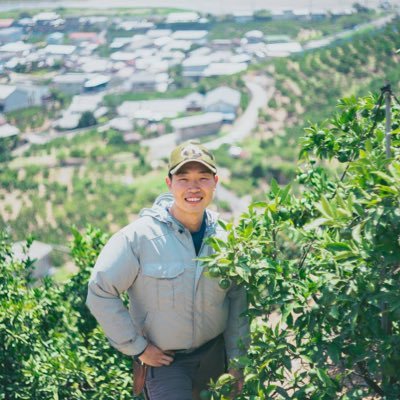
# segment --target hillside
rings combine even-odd
[[[393,91],[399,98],[400,86],[400,55],[397,51],[400,47],[400,19],[397,19],[383,29],[360,34],[327,47],[291,57],[278,59],[258,67],[256,73],[271,75],[275,81],[275,94],[260,117],[259,126],[253,138],[249,139],[243,146],[245,157],[232,163],[227,148],[219,150],[218,157],[223,165],[232,168],[232,179],[229,186],[241,195],[252,193],[257,197],[262,195],[272,176],[280,183],[285,184],[293,177],[296,167],[295,163],[299,150],[299,138],[304,135],[304,128],[309,122],[318,123],[324,121],[335,107],[338,98],[350,96],[364,96],[371,92],[378,96],[383,85],[388,81],[392,84]]]

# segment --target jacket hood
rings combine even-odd
[[[165,193],[158,196],[154,202],[151,208],[146,208],[142,209],[139,215],[141,216],[150,216],[162,222],[166,223],[171,224],[180,228],[185,228],[181,223],[171,216],[168,210],[172,205],[174,201],[174,196],[170,193]],[[210,210],[206,209],[205,211],[207,215],[206,221],[208,227],[216,225],[218,218],[218,213],[214,212]]]

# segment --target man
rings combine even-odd
[[[206,389],[210,378],[215,380],[226,371],[225,354],[229,360],[241,354],[237,342],[248,337],[248,322],[242,315],[247,306],[245,293],[243,289],[234,285],[225,289],[220,287],[218,278],[212,278],[204,275],[202,262],[197,258],[209,255],[214,251],[203,240],[210,236],[224,237],[225,232],[218,226],[216,214],[206,208],[212,200],[218,179],[214,156],[202,145],[192,142],[186,142],[174,149],[170,156],[168,176],[165,181],[171,193],[159,196],[152,208],[142,210],[139,219],[119,231],[108,241],[97,260],[89,284],[87,305],[102,327],[111,344],[125,354],[138,358],[148,366],[146,381],[147,396],[152,400],[183,400],[198,399],[202,390]],[[120,299],[120,293],[128,291],[130,303],[129,312]],[[241,386],[238,372],[230,370],[237,378]]]

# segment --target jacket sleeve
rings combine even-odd
[[[250,331],[248,318],[244,315],[248,308],[247,297],[244,287],[235,285],[228,291],[229,305],[228,323],[224,333],[225,344],[228,358],[228,361],[234,358],[245,354],[247,350],[245,349],[248,347],[250,338]]]
[[[101,252],[94,267],[89,281],[87,298],[86,303],[91,312],[103,329],[111,345],[123,353],[129,355],[135,355],[141,353],[147,345],[147,341],[136,329],[131,318],[128,310],[119,295],[125,291],[132,285],[135,280],[139,270],[139,263],[126,236],[123,233],[119,232],[111,237]]]

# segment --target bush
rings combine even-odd
[[[39,287],[32,286],[30,276],[34,263],[29,258],[21,262],[14,259],[7,239],[3,232],[0,236],[0,290],[2,301],[0,307],[0,376],[2,384],[2,397],[6,399],[27,399],[38,400],[54,398],[65,399],[131,399],[131,360],[110,347],[85,305],[87,282],[90,271],[106,239],[105,235],[90,227],[84,235],[74,230],[72,253],[80,272],[76,275],[63,287],[56,285],[51,278],[46,278]],[[31,244],[32,240],[28,240],[27,247]]]
[[[251,321],[252,341],[246,355],[237,360],[238,366],[244,368],[245,382],[243,393],[235,399],[267,399],[271,398],[304,399],[356,399],[375,398],[396,399],[400,397],[400,322],[399,266],[400,262],[400,138],[397,130],[392,133],[392,159],[385,155],[384,122],[379,112],[375,113],[376,97],[358,99],[348,98],[339,103],[340,113],[323,126],[313,126],[308,129],[302,143],[301,161],[305,167],[298,174],[298,182],[306,187],[298,199],[292,194],[289,186],[281,188],[272,180],[271,190],[263,201],[252,204],[236,226],[222,224],[228,232],[227,242],[210,239],[216,253],[205,260],[209,272],[245,286],[250,305],[248,315]],[[324,165],[331,159],[347,165],[347,173],[341,178],[331,177]],[[211,394],[214,399],[224,399],[229,386],[225,375],[214,385]],[[393,107],[393,128],[400,123],[400,110]],[[370,133],[373,123],[371,115],[378,118],[377,128]]]

